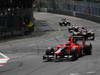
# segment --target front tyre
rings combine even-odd
[[[68,31],[70,33],[72,33],[72,29],[69,28]]]
[[[75,48],[76,49],[72,49],[71,56],[72,57],[69,57],[70,62],[71,61],[74,61],[78,59],[77,49]]]

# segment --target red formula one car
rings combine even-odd
[[[44,55],[43,56],[43,60],[50,61],[51,60],[55,60],[66,59],[72,61],[77,60],[80,56],[87,55],[91,55],[92,51],[92,44],[91,43],[87,43],[87,40],[86,42],[82,36],[81,35],[79,39],[79,35],[77,39],[76,35],[75,37],[69,37],[69,42],[67,43],[59,44],[54,47],[55,48],[50,48],[50,47],[46,50]]]

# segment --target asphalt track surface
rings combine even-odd
[[[37,31],[36,29],[37,34],[34,34],[32,35],[36,37],[32,37],[32,36],[27,38],[19,39],[14,40],[0,43],[0,49],[4,54],[5,52],[7,56],[11,58],[8,63],[8,64],[2,67],[0,67],[0,75],[100,75],[100,24],[90,21],[82,19],[69,16],[60,15],[48,13],[37,13],[36,11],[35,15],[35,18],[39,21],[35,22],[38,23],[38,26],[36,26]],[[44,51],[47,47],[51,45],[53,46],[57,44],[57,43],[61,43],[66,42],[66,40],[69,35],[69,34],[67,31],[67,27],[60,27],[58,24],[61,18],[66,18],[64,17],[68,18],[68,22],[69,21],[73,24],[88,26],[91,29],[96,33],[96,37],[95,41],[91,41],[93,45],[93,54],[89,56],[85,56],[80,58],[76,61],[72,62],[67,61],[55,62],[43,62],[42,57],[42,55]]]

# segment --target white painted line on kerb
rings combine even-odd
[[[0,55],[4,57],[5,59],[9,59],[9,57],[8,57],[2,53],[0,51]]]
[[[6,63],[7,65],[7,62],[10,58],[5,55],[4,54],[0,52],[0,54],[2,57],[0,59],[0,67],[5,65]]]

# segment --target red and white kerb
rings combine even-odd
[[[7,62],[10,58],[7,57],[7,56],[0,52],[0,66],[5,66],[3,65],[7,64]]]

